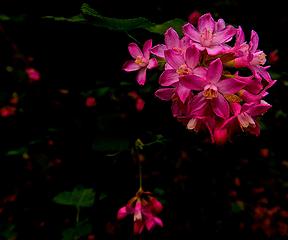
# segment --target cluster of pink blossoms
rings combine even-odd
[[[158,44],[152,48],[152,40],[145,41],[143,53],[135,43],[130,43],[128,48],[131,55],[134,59],[125,63],[123,67],[124,71],[138,71],[137,80],[140,85],[144,85],[146,80],[146,70],[158,67],[158,61],[165,62],[165,67],[159,78],[160,88],[154,93],[158,98],[165,101],[172,101],[172,115],[186,125],[189,130],[199,131],[206,128],[210,133],[212,142],[221,143],[225,142],[236,130],[240,129],[259,136],[260,131],[258,119],[272,106],[262,99],[268,94],[268,89],[277,81],[272,79],[268,71],[269,66],[263,66],[267,60],[264,52],[258,49],[259,38],[255,31],[251,31],[250,41],[246,43],[243,31],[241,27],[236,28],[230,25],[226,25],[222,18],[215,22],[210,13],[206,13],[199,18],[197,28],[188,22],[183,27],[183,36],[182,39],[172,27],[165,32],[165,44]],[[158,58],[149,58],[151,53]],[[234,39],[233,44],[227,44]]]
[[[153,194],[149,192],[145,192],[140,188],[136,195],[131,199],[129,201],[126,205],[118,210],[117,218],[120,220],[124,218],[128,215],[133,214],[134,218],[134,234],[141,234],[145,227],[149,232],[156,226],[163,227],[163,221],[155,215],[162,211],[163,207],[161,203],[156,198],[151,195]]]

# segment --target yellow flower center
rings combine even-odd
[[[261,51],[262,52],[255,53],[253,56],[253,58],[251,62],[252,65],[264,65],[266,61],[266,55],[265,53]]]
[[[185,64],[183,64],[176,70],[178,71],[176,71],[178,75],[182,76],[185,75],[189,75],[191,73],[191,69]]]
[[[237,116],[241,129],[244,130],[243,128],[247,128],[250,127],[254,128],[256,127],[256,123],[255,122],[251,116],[244,112],[242,113]]]
[[[203,46],[207,47],[211,45],[213,38],[213,33],[209,30],[206,28],[205,29],[201,34],[200,37],[200,42],[202,45]]]
[[[147,61],[144,57],[140,56],[137,56],[134,62],[142,67],[146,66],[147,65]]]
[[[241,98],[238,96],[234,94],[228,94],[224,96],[227,101],[233,103],[237,102],[241,102]]]
[[[217,97],[218,95],[218,90],[216,86],[214,85],[208,85],[204,87],[204,90],[203,94],[206,99],[212,99]]]

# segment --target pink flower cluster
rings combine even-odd
[[[175,118],[185,124],[189,130],[199,131],[206,128],[210,133],[212,142],[223,143],[237,130],[245,131],[257,136],[260,132],[258,118],[266,112],[272,106],[262,99],[268,94],[268,89],[277,81],[272,79],[268,71],[269,66],[264,66],[266,59],[265,53],[258,49],[259,38],[256,32],[252,30],[249,42],[245,41],[244,33],[241,27],[236,28],[231,25],[226,25],[223,19],[215,21],[209,12],[199,17],[197,28],[190,23],[184,25],[182,39],[173,28],[169,28],[164,35],[164,43],[152,47],[152,40],[145,41],[143,53],[135,43],[130,43],[128,48],[131,55],[134,59],[126,62],[122,68],[126,71],[138,71],[137,80],[140,85],[144,85],[146,81],[146,71],[158,67],[158,61],[166,63],[159,78],[160,88],[154,93],[158,98],[165,101],[172,101],[172,113]],[[158,58],[149,58],[151,53]]]
[[[145,227],[149,232],[156,226],[163,227],[163,223],[161,219],[155,216],[162,211],[163,207],[161,203],[149,192],[145,192],[141,189],[139,189],[135,196],[131,199],[129,201],[126,205],[118,210],[117,219],[120,220],[124,218],[129,214],[133,214],[134,218],[134,234],[141,234]]]

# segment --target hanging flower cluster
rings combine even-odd
[[[130,199],[126,205],[118,210],[117,219],[120,220],[126,217],[127,215],[132,214],[134,217],[134,234],[141,234],[145,227],[149,232],[156,226],[163,227],[163,221],[155,215],[158,214],[162,211],[163,207],[160,201],[159,201],[149,192],[144,192],[141,187],[134,197]]]
[[[262,99],[268,94],[268,89],[277,81],[272,79],[268,71],[269,66],[264,66],[266,59],[265,53],[258,49],[259,38],[256,32],[252,30],[249,43],[245,41],[244,33],[241,27],[236,28],[230,25],[226,25],[223,19],[215,21],[209,12],[199,17],[197,28],[189,22],[182,27],[184,36],[180,38],[178,34],[173,28],[169,28],[164,35],[165,44],[159,44],[153,47],[151,39],[144,43],[143,51],[134,43],[129,44],[128,49],[134,60],[126,61],[122,69],[128,72],[138,70],[137,81],[140,85],[144,85],[146,81],[146,71],[160,66],[158,62],[166,62],[159,79],[160,88],[154,93],[158,98],[165,101],[170,101],[172,105],[172,113],[175,118],[187,126],[189,130],[197,131],[207,129],[210,133],[212,142],[223,143],[238,129],[248,132],[257,136],[260,132],[258,118],[266,112],[272,106]],[[158,58],[151,58],[150,54],[154,55]]]

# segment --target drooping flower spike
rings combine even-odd
[[[124,218],[129,215],[133,215],[134,223],[134,234],[141,234],[145,228],[150,232],[155,226],[163,227],[163,223],[161,219],[155,215],[158,214],[162,211],[163,207],[161,203],[156,198],[151,195],[153,194],[149,192],[145,192],[141,189],[139,189],[135,196],[129,200],[127,204],[119,209],[117,215],[117,219],[120,220]]]

